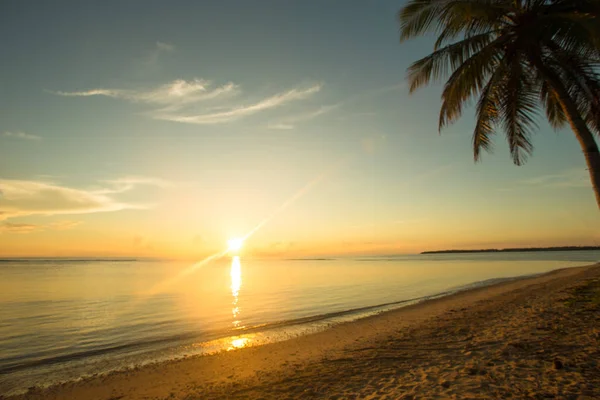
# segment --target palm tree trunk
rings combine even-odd
[[[585,157],[591,181],[595,194],[597,204],[600,210],[600,154],[598,146],[591,131],[581,116],[578,109],[558,75],[551,69],[545,66],[539,58],[537,64],[538,69],[544,76],[552,88],[556,93],[559,99],[564,112],[576,137],[579,142]]]

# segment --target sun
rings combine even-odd
[[[243,245],[243,238],[232,238],[228,240],[228,251],[232,252],[236,252],[240,251]]]

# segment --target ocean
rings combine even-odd
[[[0,395],[7,395],[22,392],[33,386],[43,386],[145,364],[199,354],[207,354],[263,344],[325,329],[333,324],[351,320],[473,287],[488,285],[499,281],[544,273],[555,269],[585,265],[600,261],[600,251],[444,254],[296,260],[263,260],[228,257],[197,264],[159,260],[23,259],[0,260]]]

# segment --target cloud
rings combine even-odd
[[[139,177],[126,177],[118,179],[108,180],[101,181],[104,183],[110,186],[110,187],[97,190],[93,193],[102,194],[108,194],[121,193],[132,189],[137,186],[152,186],[162,188],[167,188],[173,186],[173,183],[157,178]]]
[[[279,107],[291,102],[308,98],[321,90],[322,85],[316,84],[309,87],[297,88],[282,92],[252,103],[239,105],[207,104],[211,101],[217,101],[221,102],[225,99],[229,99],[241,93],[240,86],[232,82],[219,86],[214,86],[211,81],[196,78],[189,81],[178,79],[154,88],[138,89],[98,88],[82,91],[52,91],[53,94],[66,97],[85,97],[100,96],[153,106],[146,114],[153,119],[195,124],[218,124],[228,122],[260,112]]]
[[[82,223],[81,221],[60,221],[47,224],[37,224],[15,223],[6,222],[0,225],[0,232],[24,234],[47,230],[66,230],[74,228]]]
[[[8,132],[3,132],[2,136],[6,137],[13,138],[28,140],[39,140],[43,139],[39,136],[22,132],[10,132],[6,131]]]
[[[0,233],[4,232],[15,233],[30,233],[39,230],[39,225],[29,224],[9,223],[5,223],[0,225]]]
[[[22,216],[33,215],[57,215],[80,214],[115,211],[130,209],[149,209],[151,205],[122,202],[114,198],[111,194],[116,194],[133,187],[137,183],[129,183],[126,189],[113,186],[105,190],[83,190],[40,181],[14,180],[0,179],[0,220]]]
[[[101,96],[135,102],[168,107],[168,109],[176,110],[188,104],[214,99],[228,95],[233,95],[239,92],[239,86],[230,82],[222,86],[213,88],[210,81],[195,78],[189,81],[178,79],[151,89],[132,90],[126,89],[93,89],[85,91],[79,91],[69,92],[61,91],[51,92],[57,95],[68,97],[82,97]]]
[[[569,169],[559,173],[544,175],[520,181],[521,184],[532,186],[547,187],[553,187],[558,188],[563,187],[572,187],[587,188],[591,186],[591,183],[587,171],[583,169]]]
[[[189,81],[178,79],[154,88],[138,89],[98,88],[82,91],[56,91],[51,93],[67,97],[85,97],[100,96],[152,106],[145,114],[153,119],[192,124],[209,125],[226,123],[269,110],[281,107],[289,103],[307,99],[321,91],[323,84],[295,88],[252,102],[233,104],[223,104],[223,100],[230,99],[242,93],[239,85],[231,82],[216,87],[210,80],[196,78]],[[339,109],[345,106],[389,93],[405,87],[404,82],[357,94],[341,102],[321,106],[308,112],[279,119],[268,124],[268,128],[284,130],[294,129],[299,122],[311,120]],[[163,51],[172,51],[173,46],[162,42],[157,42],[157,48]],[[374,113],[364,110],[356,110],[355,115],[371,115]]]
[[[81,97],[100,96],[115,97],[113,98],[125,97],[125,91],[120,90],[98,89],[93,89],[85,91],[67,92],[57,91],[52,93],[62,96],[71,97]]]
[[[390,85],[373,90],[357,94],[350,97],[345,100],[340,102],[322,106],[310,112],[289,117],[284,118],[275,122],[269,124],[267,128],[285,130],[294,129],[297,123],[314,119],[320,116],[324,115],[342,108],[343,106],[374,98],[406,87],[405,82]],[[366,111],[359,111],[351,115],[356,116],[370,116],[375,115],[375,113]]]
[[[225,111],[192,115],[170,114],[156,114],[153,118],[164,120],[187,123],[198,124],[216,124],[228,122],[263,111],[279,107],[285,104],[293,101],[306,99],[321,90],[322,85],[318,84],[302,89],[297,88],[281,93],[277,94],[257,102],[251,104],[233,107]]]

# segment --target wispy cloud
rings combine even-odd
[[[154,106],[155,107],[146,113],[152,118],[162,120],[194,124],[219,124],[232,121],[264,111],[282,106],[290,102],[307,99],[321,90],[322,84],[317,84],[307,87],[291,89],[251,103],[228,105],[211,105],[209,101],[222,101],[241,94],[240,86],[231,81],[221,86],[214,86],[211,81],[196,78],[189,81],[179,79],[154,88],[137,90],[125,89],[98,88],[82,91],[55,91],[50,93],[67,97],[84,97],[101,96]]]
[[[74,188],[52,183],[37,181],[0,179],[0,220],[29,215],[57,215],[80,214],[115,211],[130,209],[146,209],[151,208],[150,204],[123,202],[116,199],[114,195],[130,189],[142,183],[138,181],[125,181],[111,184],[106,188],[95,190],[90,190]],[[150,184],[150,180],[145,184]]]
[[[94,191],[94,193],[110,194],[119,193],[131,190],[137,186],[152,186],[162,188],[166,188],[174,186],[174,184],[163,179],[144,177],[126,177],[110,180],[101,181],[110,187]]]
[[[99,88],[81,91],[56,91],[51,93],[67,97],[85,97],[100,96],[152,106],[145,114],[154,119],[183,123],[204,125],[221,124],[233,121],[259,113],[278,108],[293,102],[308,99],[322,90],[322,84],[294,88],[284,92],[277,93],[262,99],[234,104],[222,102],[242,94],[240,85],[230,82],[216,87],[211,81],[196,78],[189,81],[178,79],[156,87],[143,89]],[[341,102],[321,106],[310,111],[278,119],[268,124],[270,129],[293,129],[300,122],[314,119],[337,110],[348,105],[366,100],[398,90],[406,86],[400,83],[357,94]],[[163,51],[171,51],[171,45],[157,41],[157,48]],[[358,114],[372,113],[364,110],[357,110]]]
[[[293,116],[283,118],[274,122],[268,124],[268,128],[284,130],[294,129],[298,123],[311,120],[330,113],[340,109],[347,105],[371,99],[392,92],[396,91],[405,87],[405,83],[402,82],[368,91],[354,95],[341,102],[321,106],[311,111]],[[357,113],[353,113],[354,116],[361,115],[374,115],[374,112],[364,111],[358,111]]]
[[[43,139],[39,136],[22,132],[11,132],[7,131],[2,133],[2,136],[10,138],[13,138],[27,140],[39,140]]]
[[[30,233],[39,230],[39,226],[34,224],[12,223],[5,223],[0,225],[0,233],[4,232],[15,233]]]
[[[239,89],[238,85],[230,82],[224,85],[216,87],[212,87],[212,82],[196,78],[192,80],[188,81],[180,79],[161,85],[155,88],[138,90],[120,89],[94,89],[83,91],[76,91],[72,92],[58,91],[52,93],[62,96],[71,97],[82,97],[101,96],[154,105],[165,106],[175,110],[180,108],[188,104],[214,99],[228,95],[234,95],[238,93]]]
[[[0,234],[4,232],[9,233],[13,233],[24,234],[48,230],[66,230],[71,229],[81,224],[83,221],[60,221],[47,224],[36,224],[18,223],[14,223],[6,222],[0,225]]]
[[[250,104],[234,107],[225,111],[192,115],[163,114],[159,113],[153,117],[157,119],[196,124],[216,124],[228,122],[260,112],[278,107],[293,101],[306,99],[321,90],[322,85],[318,84],[306,88],[300,89],[296,88],[282,93],[277,94],[257,102]]]

